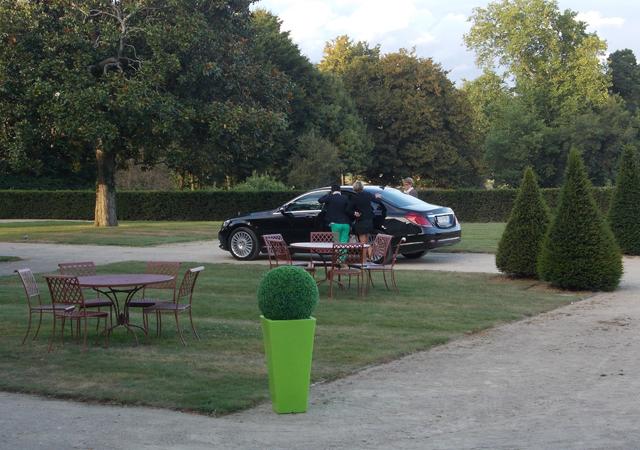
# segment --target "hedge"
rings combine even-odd
[[[123,220],[223,220],[239,213],[271,209],[302,193],[298,191],[268,192],[196,191],[126,191],[117,193],[118,219]],[[66,219],[93,220],[95,195],[94,191],[63,191],[0,190],[0,219]],[[480,190],[462,189],[458,190],[428,190],[420,192],[420,198],[430,203],[451,207],[462,222],[506,222],[517,193],[516,189],[500,190]],[[608,211],[612,190],[608,188],[594,188],[594,196],[602,212]],[[542,189],[547,205],[553,210],[557,203],[559,189]]]

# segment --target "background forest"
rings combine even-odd
[[[638,146],[640,87],[640,70],[632,50],[618,50],[607,57],[606,44],[569,10],[561,11],[554,0],[500,0],[474,10],[464,44],[474,51],[484,74],[457,87],[436,60],[418,57],[410,48],[382,54],[379,45],[339,36],[326,44],[322,61],[314,66],[282,28],[280,19],[268,11],[251,9],[252,0],[148,0],[28,1],[0,0],[0,188],[91,188],[102,183],[109,192],[122,188],[169,189],[304,189],[330,183],[340,177],[360,177],[375,183],[399,184],[401,177],[412,176],[420,187],[446,188],[518,185],[524,166],[533,166],[543,187],[558,187],[570,148],[580,150],[594,185],[609,185],[615,180],[616,164],[625,146]]]

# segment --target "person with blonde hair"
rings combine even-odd
[[[369,235],[374,229],[374,214],[372,202],[381,204],[380,198],[380,194],[374,195],[364,190],[364,185],[360,180],[353,182],[353,189],[355,194],[352,198],[349,206],[349,210],[355,219],[354,232],[358,237],[359,242],[364,243],[369,243]],[[368,250],[369,257],[371,257],[371,247]]]

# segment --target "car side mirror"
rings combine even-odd
[[[281,214],[286,215],[290,214],[289,213],[288,209],[288,205],[284,205],[280,207],[279,206],[278,210]]]

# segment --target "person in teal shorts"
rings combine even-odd
[[[340,184],[332,184],[330,192],[319,199],[320,203],[325,204],[326,212],[325,219],[334,235],[338,235],[338,242],[345,243],[349,241],[351,217],[348,212],[349,202],[345,195],[341,195]]]

